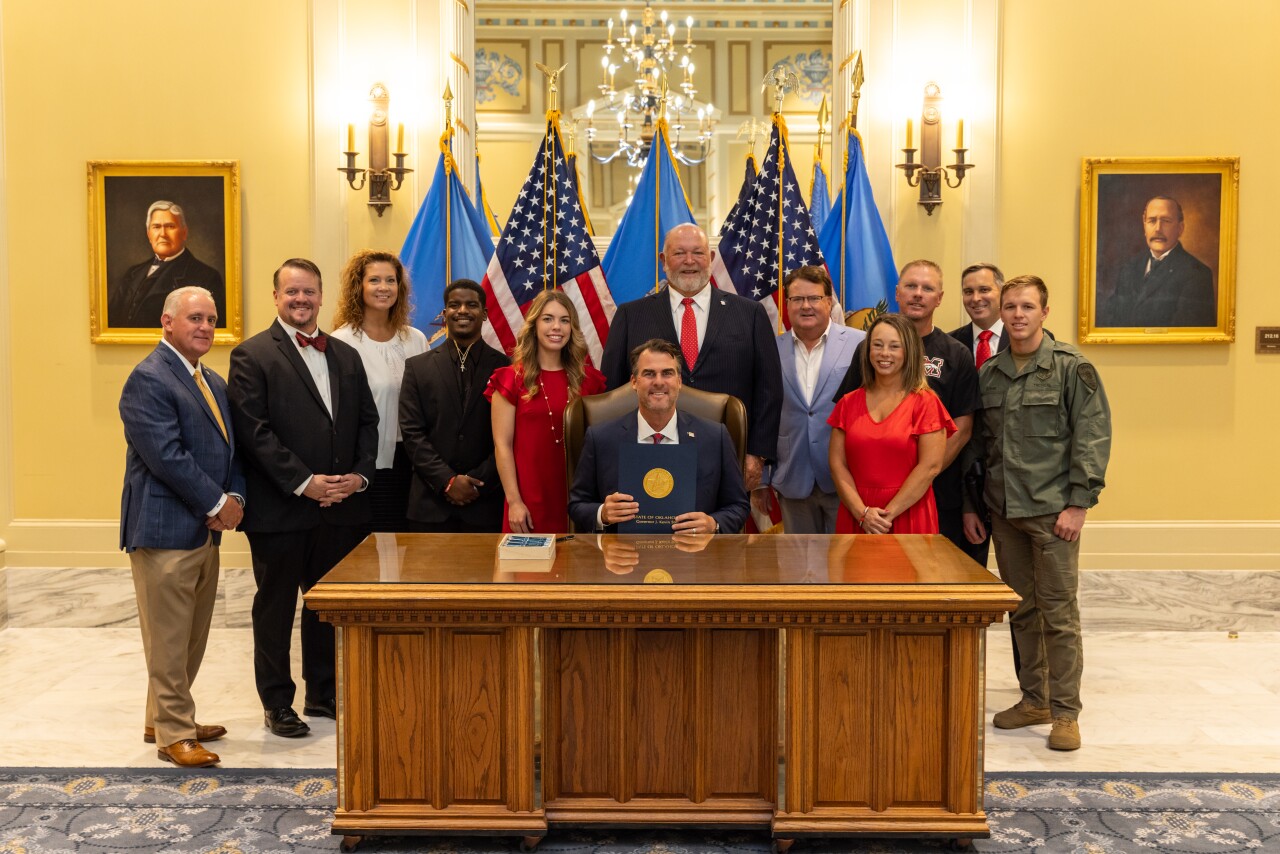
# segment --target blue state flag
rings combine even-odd
[[[424,332],[433,347],[443,339],[442,311],[444,290],[448,283],[459,278],[469,278],[479,282],[483,279],[494,247],[489,224],[484,214],[473,205],[460,180],[456,165],[448,148],[447,137],[442,140],[442,151],[427,195],[416,215],[400,254],[413,287],[412,325]]]
[[[819,235],[819,242],[845,312],[873,308],[883,302],[890,313],[898,310],[895,295],[897,271],[887,235],[872,193],[862,152],[860,135],[853,129],[848,137],[844,183],[835,205]]]
[[[815,160],[813,166],[813,173],[811,178],[809,212],[812,224],[816,232],[821,233],[826,220],[832,209],[827,176],[820,160]]]
[[[659,119],[650,152],[631,200],[619,223],[602,263],[603,273],[614,298],[619,304],[637,299],[654,290],[665,277],[658,259],[664,236],[673,227],[695,221],[667,140],[667,124],[665,119]]]

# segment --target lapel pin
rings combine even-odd
[[[687,431],[687,436],[691,438],[696,438],[695,433],[691,431]]]

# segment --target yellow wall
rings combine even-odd
[[[307,17],[305,4],[245,2],[168,6],[161,16],[153,4],[122,0],[105,8],[75,3],[8,2],[3,5],[4,90],[9,263],[7,268],[12,397],[9,405],[14,453],[4,464],[12,489],[14,518],[28,520],[103,520],[114,527],[125,453],[116,402],[126,375],[151,347],[91,345],[88,336],[86,161],[93,159],[239,159],[243,184],[245,329],[260,330],[273,315],[269,277],[280,260],[310,249]],[[59,533],[57,524],[0,532],[12,549],[25,547],[24,534],[54,546],[61,535],[76,539],[79,526]],[[207,362],[225,376],[230,348],[217,348]]]
[[[1280,290],[1274,283],[1274,200],[1280,192],[1280,175],[1274,168],[1280,117],[1258,99],[1280,76],[1280,60],[1273,43],[1280,26],[1280,5],[1240,0],[1209,5],[1189,0],[1151,5],[1100,0],[1055,4],[1012,1],[1004,6],[999,261],[1007,275],[1034,272],[1044,277],[1052,292],[1049,326],[1063,339],[1076,340],[1080,170],[1082,156],[1237,155],[1241,158],[1237,294],[1237,341],[1230,345],[1087,346],[1084,350],[1100,369],[1114,412],[1114,447],[1107,488],[1093,518],[1113,520],[1274,520],[1280,517],[1280,457],[1273,438],[1280,419],[1280,356],[1254,355],[1255,326],[1280,324]],[[1271,529],[1269,552],[1280,552],[1280,530]]]
[[[131,0],[110,3],[110,15],[80,3],[9,0],[0,5],[3,41],[4,227],[9,256],[0,285],[0,370],[7,345],[10,394],[0,384],[0,454],[12,443],[0,466],[0,538],[8,543],[8,565],[124,565],[114,546],[124,446],[116,408],[120,386],[149,347],[91,345],[88,340],[87,231],[84,163],[91,159],[239,159],[242,171],[245,329],[255,333],[273,318],[269,277],[281,259],[297,254],[328,258],[369,243],[398,247],[408,226],[410,195],[398,193],[388,218],[370,220],[361,200],[345,195],[341,235],[317,238],[311,111],[332,108],[309,103],[309,29],[316,4],[244,2],[156,7]],[[1069,5],[1009,0],[1003,3],[1000,148],[973,156],[999,173],[998,260],[1009,273],[1038,272],[1054,290],[1050,326],[1064,339],[1075,340],[1079,173],[1081,156],[1239,154],[1242,158],[1236,341],[1234,345],[1088,347],[1108,386],[1115,414],[1115,450],[1107,488],[1085,548],[1111,554],[1093,565],[1148,565],[1128,553],[1177,551],[1180,560],[1152,559],[1149,565],[1272,567],[1280,550],[1279,502],[1274,495],[1280,464],[1271,435],[1280,419],[1280,357],[1253,354],[1254,327],[1280,324],[1280,293],[1269,276],[1270,216],[1280,179],[1271,167],[1280,119],[1257,98],[1280,73],[1271,40],[1280,29],[1280,8],[1244,0],[1208,6],[1189,0],[1170,0],[1150,19],[1128,4],[1093,0]],[[949,191],[945,207],[929,222],[912,210],[893,230],[904,244],[950,253],[965,219],[960,195]],[[387,28],[361,29],[348,21],[342,46],[362,92],[382,69],[354,53]],[[532,153],[516,156],[509,146],[483,166],[489,179],[526,170]],[[416,163],[414,196],[421,198],[435,155],[428,145]],[[375,6],[388,22],[411,15],[410,0],[380,0]],[[409,135],[433,143],[439,127],[428,108]],[[233,537],[223,563],[245,565],[243,538]],[[336,161],[337,139],[315,141],[316,158]],[[228,348],[218,348],[207,361],[225,373]],[[951,287],[944,309],[959,318],[958,292]],[[409,40],[393,35],[386,50],[411,50]],[[509,205],[494,197],[495,213],[504,220]],[[403,85],[391,80],[394,108]]]

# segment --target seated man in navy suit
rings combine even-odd
[[[739,533],[749,513],[749,499],[742,482],[732,441],[725,426],[677,410],[676,404],[682,384],[680,348],[664,339],[651,339],[631,351],[631,385],[637,394],[639,408],[619,418],[588,428],[569,498],[569,512],[577,531],[608,531],[619,523],[632,520],[640,508],[632,495],[618,492],[619,449],[624,442],[664,444],[693,443],[699,450],[695,507],[677,516],[671,530],[676,533]]]

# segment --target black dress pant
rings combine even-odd
[[[255,681],[264,710],[294,705],[296,686],[291,676],[290,653],[293,626],[299,591],[306,592],[362,540],[364,532],[359,526],[321,525],[304,531],[276,532],[248,532],[254,575],[257,586],[252,609]],[[304,606],[301,619],[302,676],[306,689],[305,699],[316,703],[334,699],[336,692],[334,627],[320,621],[316,613]]]

